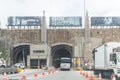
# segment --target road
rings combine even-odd
[[[84,74],[80,74],[80,71],[56,71],[52,70],[49,75],[48,71],[41,72],[43,71],[39,69],[33,69],[31,70],[26,70],[16,74],[12,74],[6,75],[7,76],[2,75],[0,76],[0,80],[1,80],[5,77],[8,79],[6,80],[22,80],[22,78],[26,78],[26,80],[89,80],[89,78],[85,78],[87,77],[82,75]],[[89,70],[88,75],[90,78],[90,73],[91,73]],[[94,80],[98,80],[98,78],[94,78]],[[44,76],[43,74],[44,72]]]
[[[44,79],[42,77],[41,80],[63,80],[63,79],[66,80],[89,80],[83,76],[82,77],[78,71],[59,71],[61,72],[56,72],[55,74],[44,77]]]

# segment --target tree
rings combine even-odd
[[[3,58],[5,61],[8,57],[7,50],[1,46],[0,47],[0,51],[1,53],[0,58]]]

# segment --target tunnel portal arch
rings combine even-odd
[[[12,52],[12,58],[13,64],[23,62],[25,62],[25,65],[27,65],[27,55],[30,55],[30,44],[21,44],[14,46]]]
[[[52,46],[51,51],[52,61],[52,65],[56,68],[60,67],[60,58],[63,57],[67,57],[72,58],[73,56],[73,46],[66,44],[59,44]]]

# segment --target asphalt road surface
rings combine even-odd
[[[7,80],[22,80],[22,78],[26,78],[23,80],[27,79],[25,80],[91,80],[89,79],[90,77],[90,72],[91,74],[90,70],[88,73],[88,77],[87,79],[85,75],[84,77],[81,73],[80,75],[80,71],[72,71],[74,70],[70,71],[57,71],[59,70],[55,71],[53,70],[49,72],[50,71],[45,71],[38,69],[34,69],[30,70],[26,70],[16,74],[10,74],[4,75],[0,75],[0,80],[3,80],[3,78],[7,78]],[[98,80],[98,78],[94,78],[94,80]]]

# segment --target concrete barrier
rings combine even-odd
[[[9,73],[13,74],[11,73],[18,73],[18,69],[16,68],[0,68],[0,74],[2,74],[6,72],[7,74]]]

